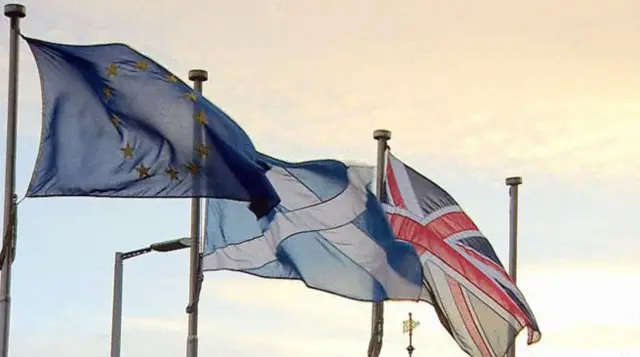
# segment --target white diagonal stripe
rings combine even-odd
[[[349,183],[344,191],[333,199],[316,205],[317,197],[303,185],[296,185],[286,177],[291,176],[283,170],[277,172],[269,178],[275,187],[279,187],[278,194],[289,192],[289,187],[282,183],[287,182],[292,184],[293,192],[299,192],[299,198],[287,193],[287,202],[299,205],[303,197],[308,199],[306,206],[310,207],[298,209],[290,212],[278,213],[264,235],[242,243],[228,246],[216,250],[204,258],[207,267],[225,267],[240,270],[258,268],[276,259],[275,254],[279,243],[283,240],[300,232],[325,230],[335,228],[347,224],[356,218],[365,210],[366,194],[364,187],[359,185],[364,179],[359,176],[361,168],[348,168]]]
[[[389,162],[399,190],[405,205],[406,205],[407,209],[417,216],[422,217],[424,212],[419,203],[408,175],[407,168],[402,162],[391,155],[389,155]]]
[[[450,267],[439,258],[429,252],[425,252],[421,255],[421,259],[423,266],[427,266],[428,263],[436,266],[444,273],[448,275],[477,297],[506,321],[512,325],[517,326],[521,325],[518,320],[490,297],[488,296],[465,277]]]
[[[387,262],[386,251],[370,237],[351,222],[365,211],[367,198],[366,185],[371,180],[372,169],[360,167],[348,167],[349,183],[346,190],[331,200],[320,203],[316,196],[305,186],[293,178],[286,170],[279,168],[268,176],[279,194],[284,205],[288,208],[299,208],[294,211],[278,213],[264,235],[243,243],[232,245],[216,250],[203,258],[203,269],[225,269],[242,270],[259,268],[275,260],[278,245],[284,240],[301,232],[317,231],[331,244],[370,274],[394,298],[418,300],[422,289],[421,284],[414,284],[398,274]],[[396,296],[399,292],[404,296]]]
[[[290,174],[285,168],[273,166],[266,175],[272,185],[278,194],[281,200],[281,204],[288,210],[295,210],[319,203],[320,201],[315,194],[311,191],[295,177]]]

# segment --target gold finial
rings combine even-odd
[[[413,320],[412,315],[412,313],[408,313],[409,319],[404,321],[403,322],[403,333],[407,333],[408,331],[409,337],[409,344],[407,348],[408,353],[409,357],[411,357],[415,349],[412,343],[413,332],[418,325],[419,327],[419,321],[415,320]]]

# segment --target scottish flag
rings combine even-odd
[[[112,44],[81,46],[52,43],[24,37],[32,51],[40,73],[43,102],[43,124],[40,149],[27,195],[31,197],[65,196],[140,197],[199,197],[220,198],[250,202],[252,211],[261,216],[279,203],[279,199],[264,173],[266,169],[247,134],[225,113],[156,62],[123,44]]]
[[[228,270],[239,271],[262,277],[303,280],[308,287],[358,300],[378,302],[389,299],[419,300],[422,283],[422,268],[416,252],[409,244],[395,240],[381,205],[368,188],[373,178],[373,167],[351,166],[332,160],[313,161],[294,164],[263,156],[263,160],[270,167],[266,175],[281,199],[281,203],[265,217],[257,220],[244,203],[218,199],[209,199],[207,205],[205,248],[202,264],[203,270]]]

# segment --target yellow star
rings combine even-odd
[[[145,178],[150,176],[149,169],[150,169],[149,167],[145,167],[141,162],[140,166],[136,167],[136,170],[139,174],[139,178]]]
[[[116,128],[120,126],[122,123],[121,119],[118,116],[114,115],[113,115],[111,119],[111,120],[113,124]]]
[[[117,65],[112,63],[107,67],[106,68],[107,76],[109,77],[113,76],[115,77],[117,75],[118,69]]]
[[[208,120],[204,112],[205,111],[201,111],[197,113],[194,116],[195,121],[199,124],[204,125],[208,123]]]
[[[201,167],[197,164],[190,162],[189,164],[185,165],[185,166],[190,173],[195,176],[196,175],[200,172]]]
[[[110,100],[113,96],[112,91],[111,89],[107,87],[103,91],[104,96],[106,100]]]
[[[171,74],[167,74],[166,77],[167,81],[169,81],[171,83],[176,83],[178,82],[178,78],[175,75]]]
[[[143,71],[147,70],[149,65],[147,61],[141,60],[136,63],[136,68]]]
[[[197,95],[194,93],[193,92],[189,93],[185,94],[185,95],[190,101],[195,102],[197,98]]]
[[[179,171],[178,171],[172,167],[170,167],[166,170],[165,170],[169,177],[171,181],[176,180],[178,180],[178,177]]]
[[[127,142],[125,146],[126,147],[119,149],[122,151],[124,158],[133,158],[133,154],[134,148],[130,146],[129,142]]]
[[[206,157],[208,156],[210,152],[210,148],[205,144],[197,144],[195,150],[201,157]]]

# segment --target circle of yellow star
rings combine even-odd
[[[197,95],[195,93],[191,92],[190,93],[186,93],[185,95],[189,101],[195,102],[197,98]]]
[[[209,155],[210,151],[209,147],[205,144],[198,144],[195,149],[196,152],[202,157],[206,157]]]
[[[130,146],[129,142],[127,142],[124,148],[119,149],[122,151],[124,158],[133,158],[133,154],[134,148]]]
[[[201,111],[197,113],[196,113],[194,117],[195,121],[199,124],[204,125],[208,123],[208,120],[204,112],[205,111]]]
[[[189,164],[185,165],[185,166],[190,173],[195,176],[196,175],[200,172],[201,167],[197,164],[193,163],[190,162]]]
[[[106,67],[107,77],[115,76],[117,75],[118,69],[117,65],[113,63]]]
[[[139,178],[145,178],[150,176],[150,175],[149,171],[150,167],[145,167],[144,164],[141,163],[137,168],[136,166],[136,170],[139,174]]]
[[[120,126],[122,123],[121,119],[118,116],[114,115],[113,115],[111,119],[111,120],[113,124],[116,128]]]
[[[175,75],[171,74],[167,74],[166,77],[167,81],[169,81],[171,83],[176,83],[178,82],[178,78]]]
[[[178,180],[178,177],[179,171],[178,171],[172,167],[170,167],[166,170],[165,170],[169,177],[171,181],[176,180]]]
[[[105,99],[108,100],[112,98],[113,94],[111,89],[107,87],[103,91]]]
[[[148,62],[141,60],[136,63],[136,68],[143,71],[148,69]]]

